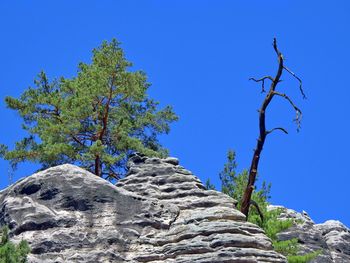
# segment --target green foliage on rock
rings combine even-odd
[[[205,184],[205,188],[208,190],[216,190],[215,185],[212,184],[209,178],[208,178]]]
[[[225,163],[224,168],[219,175],[221,182],[222,192],[230,196],[236,200],[241,201],[243,196],[244,191],[246,187],[248,179],[248,171],[244,170],[238,174],[236,172],[237,165],[236,160],[236,156],[235,151],[229,150],[227,154],[227,163]],[[270,197],[270,192],[271,184],[267,184],[264,180],[262,183],[261,189],[253,192],[252,196],[252,200],[256,202],[261,209],[267,208],[267,202]],[[255,221],[260,217],[257,211],[252,205],[252,209],[248,219],[250,221]],[[237,208],[240,209],[240,202],[237,204]]]
[[[289,219],[283,220],[279,220],[279,216],[283,210],[279,208],[280,209],[268,210],[266,209],[265,217],[263,222],[259,222],[258,224],[264,229],[267,236],[269,237],[273,240],[277,240],[277,234],[293,226],[293,220]]]
[[[304,255],[297,255],[287,256],[288,262],[291,263],[305,263],[309,262],[314,259],[323,252],[321,251],[317,251]]]
[[[30,251],[30,249],[27,242],[26,241],[22,241],[17,245],[13,244],[9,239],[9,231],[8,227],[3,227],[1,231],[2,239],[1,237],[0,250],[0,263],[23,263],[27,262],[27,256]]]
[[[150,156],[161,157],[167,155],[167,151],[160,144],[157,138],[159,134],[167,134],[170,129],[170,123],[178,119],[169,105],[159,111],[158,102],[148,97],[147,92],[150,85],[144,72],[130,70],[131,64],[125,57],[119,43],[115,39],[110,42],[103,42],[101,46],[93,50],[92,63],[79,63],[77,76],[70,78],[63,77],[50,81],[45,73],[41,72],[35,82],[35,87],[30,87],[18,98],[9,97],[5,99],[7,107],[18,112],[23,119],[23,129],[27,131],[29,135],[18,142],[13,150],[9,150],[4,145],[0,146],[0,153],[15,166],[19,163],[26,161],[38,162],[45,168],[64,163],[74,163],[87,169],[99,176],[111,178],[119,177],[124,171],[126,158],[130,153],[137,151]]]
[[[256,189],[252,194],[252,199],[258,206],[264,217],[264,220],[261,220],[260,215],[253,205],[248,216],[248,221],[258,225],[264,230],[266,235],[271,239],[274,249],[278,252],[287,257],[289,263],[305,263],[310,261],[319,255],[321,252],[317,251],[304,255],[298,255],[299,250],[297,238],[282,241],[278,239],[278,233],[283,231],[298,223],[294,220],[288,219],[283,220],[279,219],[282,209],[268,209],[271,185],[263,181],[260,189]],[[225,163],[223,171],[219,174],[222,185],[222,192],[230,196],[239,202],[236,207],[240,210],[240,201],[242,200],[243,194],[248,182],[248,171],[244,170],[240,173],[236,173],[237,164],[235,152],[229,149],[227,156],[227,162]]]
[[[277,234],[291,227],[295,224],[294,220],[290,219],[286,219],[282,220],[278,218],[283,210],[281,209],[266,210],[264,214],[264,222],[253,222],[258,224],[259,226],[264,229],[265,233],[272,241],[273,246],[276,251],[286,256],[286,257],[291,256],[297,255],[298,251],[298,240],[295,238],[288,240],[279,240]]]

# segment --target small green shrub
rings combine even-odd
[[[293,239],[281,241],[273,241],[273,246],[275,250],[276,251],[288,257],[288,255],[296,255],[298,251],[298,240],[297,238],[293,238]]]
[[[215,185],[212,184],[209,178],[208,178],[205,184],[205,188],[208,190],[216,190]]]
[[[306,263],[310,261],[315,258],[323,252],[320,250],[304,255],[300,255],[288,256],[287,258],[289,263]]]
[[[6,226],[2,228],[1,232],[2,236],[0,246],[0,263],[23,263],[27,262],[27,256],[30,251],[30,250],[29,246],[27,242],[22,240],[18,245],[16,245],[9,240],[9,230],[7,226]]]

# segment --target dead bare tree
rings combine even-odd
[[[273,43],[273,47],[277,55],[278,61],[278,69],[275,77],[269,76],[269,75],[258,79],[254,78],[249,79],[257,82],[261,82],[262,93],[266,92],[265,87],[265,82],[270,80],[271,84],[269,90],[266,95],[261,107],[259,110],[259,128],[260,132],[256,147],[254,151],[249,172],[249,176],[247,186],[243,195],[241,203],[241,211],[248,218],[249,209],[252,202],[251,198],[254,188],[260,158],[267,135],[268,135],[277,130],[281,131],[288,134],[287,130],[281,127],[277,127],[270,130],[266,130],[265,120],[265,116],[266,110],[271,101],[274,97],[276,95],[283,98],[287,100],[296,112],[296,116],[294,120],[297,126],[297,131],[299,131],[302,114],[301,110],[296,106],[289,96],[283,93],[276,91],[276,87],[281,81],[281,77],[284,71],[288,73],[299,82],[299,89],[301,94],[304,99],[306,98],[302,85],[302,81],[300,78],[284,65],[284,59],[283,54],[278,50],[276,38],[274,38]]]

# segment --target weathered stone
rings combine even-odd
[[[108,182],[82,169],[72,165],[62,165],[37,173],[22,180],[0,192],[0,225],[9,224],[11,239],[15,242],[25,239],[29,242],[32,249],[28,262],[150,262],[154,263],[167,262],[286,262],[285,258],[272,250],[271,242],[256,225],[246,222],[244,216],[234,207],[235,201],[222,193],[205,189],[200,180],[178,164],[176,158],[158,159],[135,154],[129,161],[129,174],[115,186]]]
[[[163,161],[167,163],[175,165],[179,165],[179,160],[177,158],[171,157],[167,157],[169,158],[165,158]]]
[[[295,219],[299,223],[277,235],[280,240],[285,240],[297,237],[300,249],[300,254],[304,254],[316,251],[323,251],[320,255],[310,262],[317,263],[329,263],[327,262],[343,263],[350,262],[350,230],[344,225],[338,221],[330,220],[320,224],[315,224],[306,212],[299,213],[291,209],[284,208],[283,206],[270,206],[269,209],[281,208],[283,211],[279,218],[284,219]]]

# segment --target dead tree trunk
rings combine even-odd
[[[265,122],[265,118],[266,110],[275,95],[279,96],[285,99],[289,102],[296,112],[296,117],[294,120],[297,125],[297,130],[299,131],[302,112],[286,94],[277,92],[276,89],[277,86],[281,80],[281,77],[284,71],[286,71],[299,81],[299,88],[302,95],[304,99],[306,98],[302,86],[302,81],[291,71],[284,65],[284,59],[282,53],[278,50],[276,38],[274,38],[273,47],[277,55],[278,61],[278,69],[275,77],[269,76],[265,76],[259,79],[251,78],[251,80],[262,83],[262,92],[265,92],[265,80],[271,81],[271,84],[269,90],[266,95],[261,107],[259,110],[259,131],[260,131],[256,147],[254,151],[249,171],[249,176],[247,186],[243,195],[241,202],[241,212],[246,215],[247,219],[251,202],[251,197],[253,192],[257,174],[259,162],[262,150],[267,136],[275,130],[279,130],[287,134],[288,133],[285,129],[281,127],[277,127],[270,130],[266,130]]]

